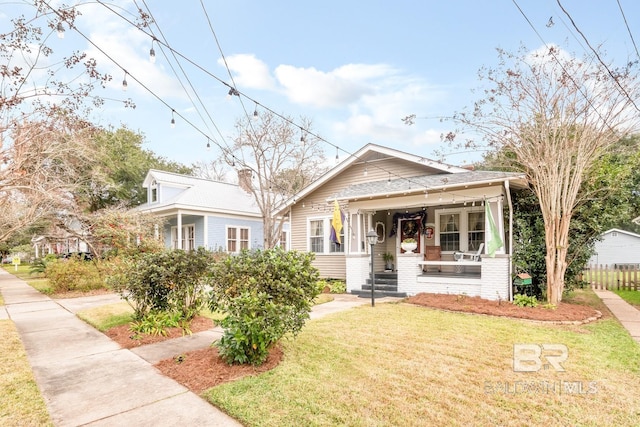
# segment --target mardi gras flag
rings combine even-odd
[[[331,221],[331,229],[330,240],[338,244],[342,244],[340,234],[343,228],[344,215],[343,215],[339,205],[336,198],[334,201],[334,208],[333,217]]]

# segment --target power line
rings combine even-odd
[[[640,54],[638,50],[638,48],[636,44],[630,29],[624,12],[622,6],[620,2],[620,0],[616,0],[619,7],[621,13],[626,27],[634,47],[636,52],[636,54],[640,59]]]

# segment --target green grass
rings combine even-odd
[[[623,299],[630,304],[640,307],[640,291],[632,290],[613,290],[613,292],[620,296]]]
[[[11,321],[3,319],[0,323],[0,340],[2,344],[0,354],[0,390],[2,390],[2,397],[0,401],[0,425],[7,426],[52,426],[46,406],[37,386],[23,346],[15,327]]]
[[[50,285],[48,279],[41,274],[32,274],[29,272],[30,266],[29,264],[22,264],[18,266],[18,271],[15,271],[14,266],[4,266],[5,270],[14,275],[20,279],[25,281],[29,285],[33,287],[40,292],[46,294],[51,294],[52,290]]]
[[[309,322],[297,338],[283,343],[285,355],[283,362],[272,371],[213,388],[204,393],[205,398],[249,426],[385,426],[460,425],[637,425],[640,416],[640,347],[615,320],[609,319],[583,326],[544,325],[531,322],[445,312],[401,304],[379,304],[375,308],[363,307]],[[513,372],[513,347],[516,343],[539,344],[565,344],[569,350],[569,357],[563,364],[566,372],[556,372],[553,368],[534,372]]]
[[[98,330],[103,332],[113,327],[119,326],[131,322],[133,319],[133,309],[126,301],[81,310],[76,313],[78,317]]]

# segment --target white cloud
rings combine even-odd
[[[257,58],[252,54],[237,54],[225,57],[229,68],[234,75],[234,79],[239,88],[269,89],[273,89],[275,85],[274,80],[269,71],[267,64]],[[224,66],[224,60],[220,57],[218,64]]]

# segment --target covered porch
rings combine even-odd
[[[521,177],[499,172],[471,172],[462,174],[449,175],[446,185],[431,183],[424,189],[392,196],[388,193],[378,196],[364,194],[365,189],[351,187],[336,198],[343,208],[346,220],[344,224],[347,292],[368,296],[371,292],[371,259],[375,276],[386,277],[386,283],[374,283],[374,289],[378,295],[409,296],[425,292],[431,293],[462,294],[493,300],[511,300],[511,217],[510,181]],[[417,248],[404,250],[401,243],[408,238],[415,239]],[[377,237],[375,244],[371,246],[367,243],[366,235],[369,230],[375,230]],[[487,244],[498,235],[500,239],[499,246]],[[461,257],[460,253],[477,254],[477,257]],[[393,256],[392,266],[384,260]],[[388,281],[394,281],[395,287],[389,287]],[[424,178],[439,179],[438,175]]]

